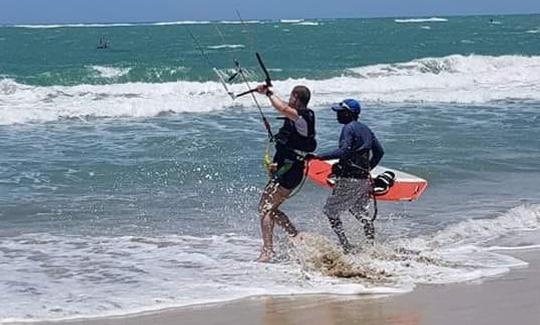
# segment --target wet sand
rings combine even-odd
[[[274,297],[258,297],[220,304],[171,309],[145,314],[88,320],[41,323],[46,324],[138,325],[143,324],[161,325],[222,324],[248,325],[255,324],[275,325],[292,324],[374,324],[397,324],[401,325],[424,324],[435,324],[439,325],[452,324],[495,324],[536,325],[540,324],[540,250],[519,252],[512,255],[530,263],[528,267],[513,270],[501,276],[467,283],[440,285],[424,285],[417,288],[411,293],[381,298],[341,296],[308,297],[302,296]]]

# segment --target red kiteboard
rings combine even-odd
[[[378,166],[371,171],[371,177],[375,179],[381,174],[388,171],[395,175],[394,182],[385,193],[377,196],[377,200],[398,201],[414,201],[420,197],[427,187],[428,183],[425,179],[404,172],[380,166]],[[330,179],[332,165],[338,161],[336,160],[323,161],[319,160],[311,160],[308,167],[306,167],[307,176],[311,181],[317,185],[328,188],[332,188],[333,184],[332,179]]]

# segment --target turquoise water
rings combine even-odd
[[[318,26],[264,21],[244,25],[216,23],[189,25],[112,27],[106,28],[19,28],[5,27],[1,29],[2,46],[0,50],[1,73],[21,83],[44,86],[55,85],[106,84],[121,82],[163,82],[183,80],[202,81],[216,80],[189,35],[188,29],[195,35],[217,68],[233,68],[232,58],[238,58],[241,63],[251,68],[257,67],[253,51],[261,52],[271,68],[281,69],[272,73],[275,79],[297,78],[322,79],[348,74],[346,69],[382,63],[408,62],[418,58],[443,57],[456,54],[467,55],[473,54],[494,56],[509,55],[533,56],[538,54],[540,47],[538,40],[539,15],[494,17],[499,24],[489,23],[489,17],[454,17],[445,22],[396,23],[393,18],[381,19],[349,19],[314,21]],[[131,70],[115,78],[102,78],[90,66],[105,66]],[[103,34],[111,41],[111,48],[106,51],[96,50],[96,45]],[[236,45],[241,47],[211,48],[224,45]]]
[[[500,273],[526,263],[489,250],[494,246],[522,247],[539,244],[540,212],[538,185],[540,174],[540,16],[456,17],[423,20],[367,19],[250,22],[246,25],[228,22],[130,26],[0,26],[0,292],[0,320],[35,320],[112,315],[265,294],[358,293],[412,290],[415,284],[459,282]],[[231,101],[201,55],[187,31],[196,36],[215,67],[227,71],[235,57],[250,71],[252,85],[262,80],[253,52],[260,51],[275,81],[276,92],[285,99],[293,85],[306,84],[313,90],[312,108],[316,111],[320,151],[335,146],[340,129],[327,105],[354,96],[364,103],[362,118],[376,133],[387,151],[381,164],[425,177],[431,185],[420,200],[413,203],[382,203],[377,225],[379,245],[350,258],[367,270],[382,270],[391,275],[390,281],[335,279],[304,263],[287,248],[284,236],[278,230],[278,262],[265,266],[252,262],[260,245],[256,204],[266,176],[260,165],[266,137],[253,102],[248,98]],[[308,183],[284,208],[300,229],[334,238],[321,211],[327,192]],[[352,238],[361,246],[360,227],[350,218],[344,217]],[[275,129],[280,125],[264,97],[259,98]],[[96,50],[97,41],[104,34],[111,42],[111,49]],[[229,85],[236,93],[246,89],[244,84]],[[404,247],[415,253],[395,253]]]

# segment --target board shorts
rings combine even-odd
[[[333,189],[331,194],[327,199],[326,203],[323,209],[324,214],[333,218],[337,217],[344,212],[349,211],[357,217],[363,215],[367,218],[372,188],[371,181],[366,178],[356,179],[358,178],[337,178],[335,187]]]
[[[303,162],[295,162],[286,170],[281,170],[287,166],[282,167],[276,171],[272,178],[272,181],[289,190],[293,190],[302,182],[304,175],[304,166]]]

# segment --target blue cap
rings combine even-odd
[[[334,111],[341,111],[346,109],[352,112],[353,113],[360,114],[361,110],[361,106],[359,102],[357,100],[351,99],[346,99],[341,102],[333,105],[331,108]]]

